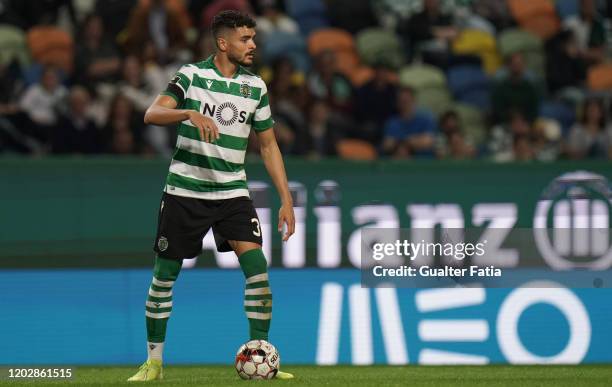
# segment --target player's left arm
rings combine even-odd
[[[278,227],[278,231],[282,232],[283,223],[287,225],[286,233],[283,236],[283,241],[287,241],[290,236],[295,232],[295,218],[293,208],[293,201],[289,191],[283,159],[275,137],[274,130],[271,128],[269,129],[257,132],[258,138],[260,145],[260,152],[266,168],[281,198],[281,207],[279,211]]]

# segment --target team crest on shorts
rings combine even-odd
[[[166,237],[162,236],[158,239],[157,245],[160,251],[164,251],[167,250],[168,246],[168,241]]]
[[[243,97],[248,98],[251,96],[251,88],[248,83],[244,83],[240,85],[240,93]]]

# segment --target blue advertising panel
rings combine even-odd
[[[278,347],[283,363],[324,364],[408,364],[571,363],[599,363],[612,361],[612,308],[610,304],[612,289],[569,289],[561,286],[535,287],[531,284],[514,289],[451,288],[425,289],[361,288],[359,271],[355,269],[272,269],[271,284],[274,297],[274,312],[270,341]],[[0,347],[0,364],[137,364],[146,357],[144,305],[152,271],[144,269],[124,270],[0,270],[0,326],[6,334]],[[168,364],[231,363],[236,350],[247,338],[247,324],[242,305],[244,281],[240,270],[198,269],[183,270],[174,288],[174,304],[166,341],[165,360]]]

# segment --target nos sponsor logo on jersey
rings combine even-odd
[[[247,119],[247,111],[239,111],[235,104],[231,102],[224,102],[217,106],[212,104],[205,103],[203,109],[203,114],[215,118],[221,125],[228,126],[235,124],[236,122],[241,123],[245,123]]]

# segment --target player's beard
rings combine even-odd
[[[249,54],[253,54],[254,56],[255,51],[251,51],[251,52],[244,55],[243,57],[237,57],[236,55],[232,55],[232,54],[228,55],[228,58],[233,64],[248,67],[252,65],[253,63],[253,59],[251,59],[250,62],[246,62],[247,56]]]

